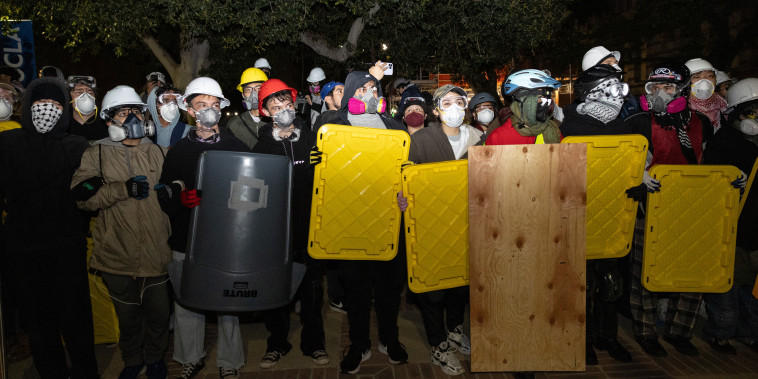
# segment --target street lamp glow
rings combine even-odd
[[[388,48],[388,45],[384,43],[382,44],[382,48],[385,52]]]

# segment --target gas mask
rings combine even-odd
[[[494,111],[491,109],[483,109],[477,113],[477,119],[480,123],[485,125],[490,123],[494,118]]]
[[[244,98],[244,102],[243,100],[245,106],[248,111],[257,109],[258,101],[258,92],[254,91],[252,91],[252,92],[248,97]]]
[[[36,130],[40,133],[44,134],[52,130],[62,115],[62,110],[57,107],[52,103],[39,103],[31,105],[31,112],[32,122]]]
[[[739,130],[746,135],[750,136],[754,136],[758,135],[758,122],[754,119],[750,118],[746,118],[741,120],[739,126]]]
[[[657,115],[678,113],[684,110],[687,105],[686,99],[681,96],[676,97],[662,89],[659,89],[653,94],[644,95],[641,99],[641,106],[644,111],[651,111]]]
[[[159,113],[162,118],[167,121],[171,122],[178,117],[179,113],[178,105],[175,103],[169,103],[161,106]]]
[[[207,128],[211,128],[216,125],[217,125],[221,117],[221,110],[212,107],[208,107],[203,109],[199,111],[195,111],[196,119],[201,125]]]
[[[292,109],[284,109],[279,112],[275,114],[272,118],[277,127],[282,128],[286,128],[293,124],[296,114],[296,112]]]
[[[312,94],[316,94],[320,93],[321,87],[320,85],[315,85],[311,84],[309,87],[309,89]]]
[[[705,100],[711,97],[714,92],[715,87],[711,81],[707,79],[701,79],[691,85],[691,93],[697,98],[701,100]]]
[[[11,117],[13,109],[13,104],[6,99],[2,98],[0,98],[0,121],[5,121],[9,119]]]
[[[383,113],[386,108],[386,102],[383,97],[377,98],[373,96],[373,91],[367,91],[361,98],[353,97],[348,100],[348,111],[352,114],[356,115],[366,113],[374,114],[375,113]]]
[[[84,92],[74,100],[75,109],[83,115],[88,115],[92,113],[96,108],[95,98],[88,93]]]
[[[112,119],[108,129],[109,136],[112,141],[117,142],[127,139],[140,139],[147,136],[152,136],[155,132],[155,128],[152,121],[141,121],[134,113],[130,113],[124,121],[125,122],[119,122],[118,120]]]

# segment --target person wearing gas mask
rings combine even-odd
[[[722,113],[727,109],[727,101],[715,92],[717,79],[716,70],[708,61],[700,58],[696,58],[690,60],[685,63],[691,74],[691,81],[688,102],[690,109],[701,113],[707,116],[711,123],[712,130],[704,130],[704,143],[708,141],[711,137],[721,126]]]
[[[316,365],[326,365],[330,360],[325,348],[325,338],[322,313],[323,293],[323,262],[309,257],[307,250],[313,179],[314,172],[309,163],[311,149],[316,145],[316,133],[302,128],[302,120],[295,116],[294,103],[298,92],[278,79],[270,79],[264,83],[260,90],[259,112],[273,120],[260,128],[260,139],[253,149],[253,153],[281,155],[289,158],[293,166],[293,184],[291,213],[293,242],[293,260],[306,265],[306,272],[298,290],[301,303],[300,315],[302,326],[300,348],[303,354],[310,357]],[[292,348],[287,339],[290,327],[289,312],[291,306],[287,305],[280,308],[268,311],[265,317],[266,327],[270,334],[268,339],[266,353],[260,361],[261,368],[272,368]]]
[[[8,84],[0,83],[0,132],[13,129],[20,128],[21,126],[18,122],[12,119],[14,115],[14,110],[18,101],[18,95],[14,87]]]
[[[161,174],[166,149],[152,143],[149,137],[156,131],[151,121],[146,121],[146,106],[133,88],[121,85],[105,93],[100,114],[108,126],[109,137],[97,141],[84,153],[81,162],[71,181],[71,189],[80,209],[97,213],[97,220],[92,232],[94,247],[88,266],[100,274],[114,305],[120,329],[119,345],[125,366],[119,375],[120,379],[136,379],[144,367],[148,378],[165,379],[167,372],[164,356],[169,344],[169,295],[166,265],[171,260],[171,250],[167,241],[171,232],[168,218],[161,209],[152,185],[157,184]]]
[[[152,119],[156,124],[156,133],[151,138],[157,145],[168,148],[174,145],[188,134],[191,127],[180,120],[181,116],[178,105],[178,101],[181,97],[180,91],[171,85],[166,85],[155,87],[150,93],[147,100],[147,107],[150,113]]]
[[[649,75],[648,81],[645,85],[646,94],[641,97],[642,110],[649,113],[651,126],[649,150],[642,182],[650,193],[660,189],[660,182],[650,176],[648,171],[651,166],[658,164],[698,164],[702,162],[704,131],[712,129],[707,117],[688,108],[686,95],[690,88],[690,73],[685,65],[668,63],[656,66]],[[642,286],[641,276],[645,221],[644,215],[641,208],[637,216],[631,253],[632,280],[631,284],[630,303],[635,337],[638,343],[647,354],[657,357],[667,356],[667,352],[658,341],[658,336],[654,328],[659,297],[669,299],[663,338],[679,352],[686,355],[695,356],[699,354],[698,350],[690,341],[694,325],[698,317],[697,311],[701,298],[701,293],[658,293],[650,292]]]
[[[344,94],[344,84],[339,82],[331,81],[325,85],[320,91],[320,96],[324,103],[325,108],[316,119],[311,130],[316,131],[323,125],[330,123],[336,116],[337,111],[340,107],[341,101]]]
[[[107,127],[101,118],[97,116],[96,95],[96,81],[94,77],[90,76],[73,75],[68,77],[67,83],[72,101],[70,106],[71,110],[70,129],[68,133],[82,136],[92,143],[108,136]]]
[[[427,122],[426,118],[427,112],[426,100],[422,97],[420,92],[416,86],[411,86],[402,92],[401,99],[398,105],[398,112],[399,118],[406,126],[410,135],[412,135],[426,126]]]
[[[259,91],[263,82],[269,79],[267,75],[260,69],[252,67],[245,70],[242,74],[237,89],[242,95],[244,106],[247,111],[233,117],[227,122],[226,126],[235,136],[246,144],[251,150],[259,140],[259,128],[266,123],[262,119],[258,109]]]
[[[228,106],[230,102],[223,94],[220,86],[213,78],[199,77],[190,82],[178,105],[197,121],[187,135],[167,151],[159,184],[154,187],[161,207],[168,215],[171,222],[172,232],[168,241],[173,253],[173,259],[178,264],[184,261],[190,224],[191,209],[201,204],[201,192],[196,189],[196,181],[198,161],[203,151],[214,150],[245,152],[250,152],[249,148],[226,128],[220,129],[218,123],[221,118],[221,109]],[[173,359],[183,365],[178,378],[188,379],[197,376],[205,367],[204,357],[205,315],[186,308],[175,301],[174,355]],[[232,378],[237,376],[239,370],[244,364],[243,342],[240,333],[238,316],[219,313],[218,318],[218,340],[217,364],[221,378]]]
[[[738,354],[731,341],[736,340],[746,345],[752,350],[758,352],[758,299],[752,296],[752,291],[758,272],[758,183],[753,183],[749,193],[742,194],[747,197],[743,210],[739,216],[737,230],[733,287],[725,293],[713,293],[703,294],[708,319],[703,331],[706,340],[712,349],[720,353],[730,355]],[[705,164],[734,165],[741,170],[743,184],[747,179],[746,173],[750,173],[758,154],[758,78],[747,78],[733,84],[727,93],[729,118],[716,133],[709,143],[703,159]]]
[[[629,85],[621,81],[623,72],[610,65],[600,64],[588,68],[580,74],[575,84],[578,95],[579,104],[572,104],[564,108],[565,117],[560,127],[561,132],[564,136],[581,135],[600,135],[641,134],[650,139],[649,118],[643,112],[626,118],[619,117],[625,97],[629,92]],[[632,362],[632,355],[617,341],[618,323],[616,301],[624,294],[624,279],[618,267],[620,258],[588,260],[586,265],[587,293],[586,364],[595,366],[598,362],[593,346],[601,350],[606,350],[613,359],[623,362]],[[643,196],[646,194],[646,188],[635,187],[629,191],[635,190]]]
[[[555,105],[552,99],[553,91],[560,87],[561,83],[539,70],[531,69],[526,69],[511,74],[502,85],[503,97],[513,99],[510,108],[512,113],[505,123],[490,133],[486,140],[487,145],[533,144],[554,143],[559,143],[562,138],[557,122],[553,118],[553,112]]]
[[[609,65],[618,71],[622,71],[620,64],[621,56],[619,51],[610,51],[602,46],[595,46],[587,51],[583,57],[581,66],[583,71],[585,71],[591,67],[602,64]],[[624,118],[641,112],[642,110],[636,97],[629,94],[627,94],[624,99],[620,113],[621,117]]]
[[[327,108],[320,95],[322,88],[321,84],[326,78],[324,71],[319,67],[315,67],[310,72],[306,80],[309,84],[308,89],[310,93],[306,95],[311,111],[311,117],[310,124],[314,125],[321,112]]]
[[[85,139],[68,133],[69,113],[69,93],[64,82],[56,78],[41,78],[32,82],[24,93],[21,128],[0,133],[0,189],[7,212],[2,237],[6,254],[2,260],[2,266],[9,268],[11,287],[17,295],[21,317],[25,320],[34,364],[41,378],[98,378],[98,369],[95,356],[93,323],[86,264],[86,232],[73,195],[70,189],[71,179],[80,163],[82,155],[89,145]]]
[[[488,93],[483,92],[477,94],[472,97],[469,103],[469,109],[471,113],[473,121],[473,126],[479,130],[486,133],[490,133],[495,129],[501,125],[498,121],[495,116],[498,112],[496,99]]]
[[[345,288],[345,296],[344,301],[348,317],[350,345],[340,364],[341,373],[357,374],[360,368],[360,364],[371,357],[370,324],[370,315],[373,295],[379,330],[379,351],[388,355],[390,364],[402,364],[407,362],[408,356],[404,346],[399,342],[397,320],[400,302],[400,295],[405,283],[405,254],[400,248],[396,257],[389,261],[366,261],[348,260],[340,261],[338,270]],[[385,113],[386,103],[380,86],[387,64],[379,61],[367,71],[353,71],[347,77],[345,83],[345,95],[342,99],[341,106],[333,123],[337,124],[384,129],[406,130],[403,124]]]
[[[467,159],[468,146],[473,146],[480,140],[482,133],[479,129],[463,123],[468,102],[466,93],[462,88],[449,84],[436,89],[433,99],[435,106],[433,112],[440,120],[412,134],[409,155],[409,160],[415,163],[428,163],[461,159]],[[455,354],[456,350],[465,355],[470,355],[470,342],[463,329],[465,307],[468,297],[468,286],[453,288],[416,294],[421,312],[427,339],[431,347],[431,362],[442,369],[446,375],[459,375],[465,371]],[[407,206],[407,198],[398,197],[398,204],[403,212]]]

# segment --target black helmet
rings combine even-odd
[[[492,103],[494,107],[497,103],[495,98],[491,94],[484,92],[480,92],[482,93],[478,93],[472,97],[469,103],[469,110],[474,111],[477,105],[488,102]]]
[[[650,93],[650,88],[653,83],[660,83],[662,82],[675,84],[680,91],[689,85],[690,79],[690,71],[685,65],[673,63],[666,63],[655,66],[648,77],[648,81],[645,85],[646,92]]]
[[[576,83],[579,99],[579,101],[584,101],[589,93],[593,89],[602,82],[610,78],[616,78],[620,80],[624,72],[618,70],[612,66],[605,64],[600,64],[591,67],[581,73],[577,79]]]

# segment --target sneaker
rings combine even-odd
[[[464,370],[459,360],[454,353],[455,348],[449,345],[447,341],[443,341],[438,347],[432,347],[431,356],[431,362],[435,365],[440,367],[445,374],[450,375],[458,375],[463,374]]]
[[[161,360],[154,363],[148,364],[146,371],[146,375],[148,379],[166,379],[168,375],[167,368],[165,361]]]
[[[324,350],[317,350],[310,354],[310,356],[314,364],[320,365],[324,365],[328,364],[330,360],[328,355],[326,351]]]
[[[664,335],[663,339],[667,342],[674,346],[677,351],[682,354],[690,356],[695,356],[699,355],[698,349],[692,344],[688,338],[680,336],[674,336]]]
[[[136,379],[142,373],[145,366],[143,362],[141,364],[129,366],[124,367],[124,368],[119,375],[118,379]]]
[[[463,354],[467,356],[471,354],[470,349],[470,340],[464,333],[462,325],[458,325],[450,332],[448,334],[447,340],[449,345],[453,347]]]
[[[238,370],[236,369],[231,368],[227,367],[219,367],[219,375],[221,379],[230,378],[237,378],[238,376]]]
[[[329,304],[332,311],[340,313],[345,314],[347,313],[344,307],[344,305],[342,301],[332,301],[330,300]]]
[[[367,348],[363,350],[357,348],[353,345],[350,345],[347,354],[344,355],[342,360],[340,364],[340,372],[347,374],[355,374],[359,372],[360,366],[361,363],[367,360],[371,357],[371,350]]]
[[[383,354],[388,355],[389,359],[389,363],[396,365],[401,364],[407,363],[408,355],[404,345],[398,341],[392,344],[386,345],[380,343],[378,347],[379,352]]]
[[[260,367],[266,369],[271,368],[277,365],[278,361],[283,357],[282,353],[278,351],[270,351],[263,356],[260,361]]]
[[[721,340],[713,338],[708,341],[708,343],[712,349],[719,353],[729,355],[737,355],[736,350],[732,344],[730,340]]]
[[[632,357],[628,350],[627,350],[619,343],[617,339],[612,339],[598,338],[594,345],[597,349],[602,350],[607,350],[610,356],[617,361],[624,362],[632,362]]]
[[[654,357],[667,357],[667,351],[663,347],[658,341],[657,338],[640,338],[636,340],[642,348],[644,352]]]
[[[182,365],[182,369],[180,373],[175,379],[189,379],[194,377],[198,375],[205,367],[204,360],[202,359],[198,361]]]

